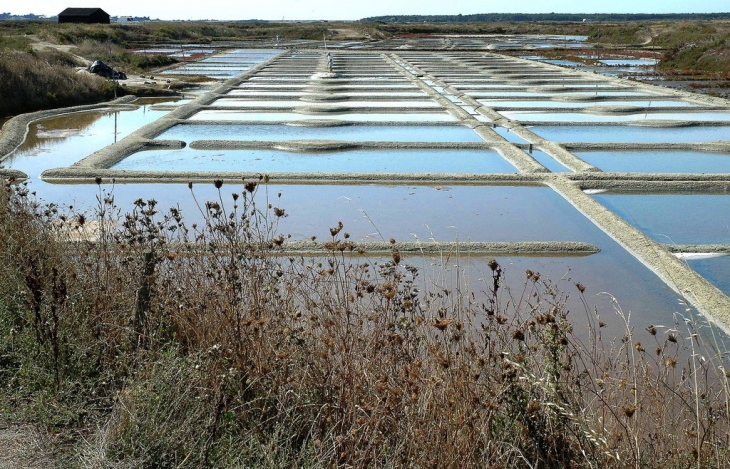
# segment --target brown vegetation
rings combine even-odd
[[[36,423],[65,445],[65,464],[83,467],[541,467],[726,467],[730,461],[728,445],[729,394],[725,350],[689,312],[668,327],[653,326],[638,340],[628,323],[617,341],[602,336],[606,321],[627,321],[621,313],[584,310],[588,330],[575,331],[564,305],[564,295],[536,272],[528,271],[522,291],[505,290],[502,266],[490,261],[483,292],[469,292],[425,278],[394,249],[390,259],[372,259],[352,242],[341,223],[330,229],[329,253],[319,257],[291,257],[284,252],[287,238],[276,231],[277,220],[287,214],[278,197],[266,192],[266,177],[233,190],[218,181],[219,199],[198,204],[206,222],[189,227],[178,209],[161,212],[154,201],[137,200],[133,212],[121,217],[111,194],[100,185],[98,209],[90,215],[36,204],[25,186],[4,186],[0,196],[0,400],[3,415]],[[95,241],[68,241],[87,231]]]
[[[113,95],[113,88],[103,79],[88,74],[80,75],[68,62],[66,57],[62,54],[51,52],[29,52],[0,49],[0,117],[10,116],[24,112],[98,102]]]

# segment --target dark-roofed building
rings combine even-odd
[[[62,12],[58,14],[58,23],[74,23],[97,24],[110,24],[110,15],[100,8],[67,8]]]

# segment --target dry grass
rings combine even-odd
[[[584,308],[589,330],[574,331],[564,306],[565,296],[537,273],[528,271],[522,291],[506,290],[500,264],[490,261],[483,292],[456,293],[459,287],[426,279],[394,249],[391,259],[371,259],[349,240],[344,226],[332,226],[328,254],[317,258],[288,257],[281,252],[288,241],[276,231],[277,219],[287,214],[276,195],[266,193],[265,179],[230,190],[219,182],[220,199],[199,204],[206,223],[188,226],[179,211],[159,212],[155,202],[139,200],[130,214],[121,217],[111,194],[100,190],[97,212],[85,215],[35,205],[24,186],[6,187],[0,200],[0,378],[5,412],[70,438],[66,457],[82,467],[524,467],[728,467],[728,381],[722,347],[694,317],[679,317],[668,329],[657,326],[643,335],[653,342],[639,343],[622,311],[600,313]],[[71,220],[84,232],[88,219],[94,219],[97,242],[60,240]],[[626,321],[625,333],[615,341],[601,337],[607,315]],[[111,231],[109,220],[119,220],[121,228]]]
[[[63,54],[52,52],[28,52],[0,49],[0,116],[10,116],[21,113],[45,109],[98,102],[111,96],[113,89],[107,81],[98,77],[86,74],[78,74]]]

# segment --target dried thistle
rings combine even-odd
[[[445,318],[447,319],[442,319],[433,323],[433,326],[442,331],[446,329],[454,320],[453,318]]]

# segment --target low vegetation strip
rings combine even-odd
[[[634,331],[624,312],[592,310],[579,282],[574,289],[586,309],[568,313],[565,295],[536,271],[526,270],[522,287],[507,288],[504,267],[489,260],[479,293],[438,279],[453,278],[446,271],[433,278],[408,263],[395,242],[387,255],[372,256],[350,238],[342,223],[330,228],[331,251],[312,257],[283,254],[287,238],[277,231],[277,221],[287,213],[259,192],[265,178],[232,189],[217,180],[217,200],[198,202],[205,222],[188,226],[178,209],[162,210],[154,200],[137,200],[130,214],[121,215],[112,195],[99,187],[98,209],[86,214],[38,204],[24,185],[4,185],[0,196],[0,408],[7,421],[32,422],[51,438],[61,467],[424,467],[726,467],[730,461],[727,443],[730,416],[729,377],[723,342],[688,309],[670,324]],[[186,244],[206,255],[178,255],[176,249]],[[347,255],[338,247],[351,244],[358,256]],[[95,242],[84,241],[86,230],[95,230]]]

